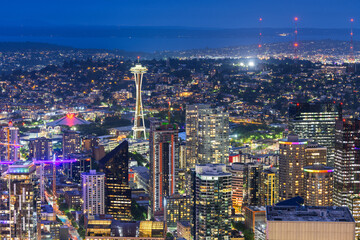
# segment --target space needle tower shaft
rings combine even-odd
[[[138,62],[135,66],[130,69],[130,71],[134,74],[134,78],[136,87],[136,99],[135,114],[134,118],[133,137],[135,139],[140,139],[142,134],[144,135],[144,139],[146,139],[146,131],[144,117],[143,109],[141,92],[143,77],[144,73],[146,73],[148,69],[144,67],[139,63]]]

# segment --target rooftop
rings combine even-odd
[[[308,206],[266,206],[266,213],[267,221],[296,221],[319,222],[354,222],[354,219],[347,207],[335,207],[337,206],[330,207]]]
[[[74,114],[67,114],[67,115],[59,119],[52,122],[47,123],[48,126],[52,126],[65,125],[71,127],[76,125],[89,124],[91,123],[89,122],[84,120],[76,117]]]
[[[315,173],[323,173],[334,172],[334,168],[330,167],[320,164],[315,164],[313,165],[304,167],[304,169],[302,169],[306,172]]]
[[[224,164],[198,164],[200,165],[196,165],[196,173],[203,176],[224,176],[228,175],[231,176],[231,173],[227,172],[226,169],[226,165]]]

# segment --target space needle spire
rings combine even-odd
[[[133,137],[135,139],[140,139],[143,132],[144,138],[145,140],[146,138],[146,130],[145,126],[143,109],[141,91],[143,78],[143,74],[147,72],[148,69],[140,64],[139,61],[139,56],[138,59],[138,63],[133,67],[129,70],[134,74],[134,78],[136,87],[136,99],[135,114],[134,118]]]

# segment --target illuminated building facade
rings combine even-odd
[[[166,223],[162,221],[121,221],[109,219],[102,215],[96,215],[94,216],[89,216],[86,235],[85,239],[90,240],[130,240],[165,240],[167,231]]]
[[[328,161],[327,165],[333,166],[334,162],[335,136],[335,122],[337,118],[341,118],[342,113],[342,109],[341,104],[337,104],[332,102],[317,102],[315,103],[298,103],[290,104],[289,109],[290,130],[294,132],[301,138],[310,139],[316,142],[322,146],[327,148],[327,155]]]
[[[279,186],[279,200],[281,201],[289,199],[297,196],[304,197],[303,183],[304,175],[303,168],[305,165],[305,150],[307,146],[308,142],[306,139],[299,139],[297,135],[290,135],[285,139],[279,140]]]
[[[261,174],[261,206],[273,205],[277,203],[279,200],[279,178],[278,173],[277,173],[275,168],[268,168],[270,169],[265,169]]]
[[[36,238],[38,226],[40,218],[40,208],[41,210],[38,188],[38,180],[36,177],[36,168],[32,161],[25,162],[21,161],[18,161],[8,166],[8,170],[2,176],[6,182],[7,180],[9,201],[7,206],[9,210],[6,215],[6,220],[2,224],[0,235],[2,239],[24,239],[28,240]],[[5,222],[7,222],[7,226],[3,226]]]
[[[82,196],[83,204],[82,208],[83,214],[96,215],[101,214],[105,214],[105,174],[101,172],[97,173],[96,170],[90,170],[90,172],[84,173],[81,174],[82,178]]]
[[[179,161],[179,149],[178,128],[176,124],[170,124],[167,122],[163,122],[156,120],[152,120],[150,127],[150,181],[149,185],[150,189],[150,206],[152,215],[162,215],[164,212],[164,198],[170,196],[177,192],[178,167]]]
[[[0,134],[0,143],[1,141],[0,150],[0,160],[3,161],[16,161],[20,159],[20,155],[19,148],[20,148],[19,141],[20,141],[19,128],[13,126],[12,122],[9,122],[8,126],[4,127],[2,127]]]
[[[226,171],[226,165],[222,164],[204,164],[200,165],[196,165],[195,174],[196,174],[194,186],[195,196],[195,227],[194,231],[196,240],[216,239],[221,240],[229,240],[231,233],[231,210],[232,206],[231,199],[231,189],[232,177],[230,173]]]
[[[128,175],[128,164],[129,160],[128,151],[128,141],[124,141],[115,148],[115,149],[108,153],[104,158],[99,161],[99,171],[105,173],[105,209],[106,213],[112,215],[115,220],[121,220],[126,221],[131,220],[131,190],[129,186]]]
[[[345,206],[349,207],[351,211],[354,211],[352,199],[360,195],[360,171],[357,169],[360,169],[360,120],[355,118],[345,118],[336,120],[335,150],[334,183],[334,192],[333,201],[335,206]],[[357,226],[360,225],[360,217],[355,219]],[[357,227],[357,233],[360,232],[360,228]],[[356,237],[360,237],[358,233]]]
[[[227,164],[229,160],[229,116],[228,112],[224,111],[220,108],[211,108],[210,105],[203,105],[188,105],[186,109],[186,159],[188,168],[194,168],[196,164],[218,163]]]
[[[44,137],[40,137],[42,138],[38,138],[30,140],[29,145],[29,159],[44,160],[48,160],[52,159],[52,140]]]
[[[232,206],[235,210],[236,215],[241,213],[241,209],[243,205],[244,195],[244,185],[245,169],[245,165],[242,163],[233,163],[228,169],[232,176]]]
[[[63,132],[63,157],[64,159],[68,159],[70,156],[70,154],[76,153],[80,153],[81,149],[81,141],[80,134],[79,132],[67,130]]]
[[[143,109],[141,91],[143,79],[143,75],[147,72],[147,68],[142,66],[141,64],[137,64],[129,70],[134,74],[134,78],[136,87],[136,97],[135,114],[134,118],[133,137],[134,139],[138,139],[142,137],[141,136],[143,133],[143,138],[146,139],[146,130],[145,126]]]
[[[179,238],[183,238],[187,240],[191,240],[192,239],[191,230],[191,226],[189,222],[177,222],[177,233]]]
[[[305,155],[306,161],[305,165],[308,166],[312,165],[317,164],[327,165],[327,151],[326,147],[323,147],[316,143],[315,143],[311,142],[313,143],[308,143],[308,144],[305,150]]]
[[[305,196],[304,194],[305,205],[310,206],[333,206],[333,173],[334,169],[330,167],[324,165],[314,164],[316,165],[308,166],[304,167],[304,178]]]
[[[191,216],[192,200],[190,196],[175,194],[171,196],[166,198],[165,212],[164,214],[166,223],[168,228],[176,228],[177,226],[177,222],[181,221],[185,221],[187,222],[191,221]]]
[[[260,206],[261,204],[261,188],[262,180],[261,178],[264,167],[262,163],[253,162],[255,163],[247,163],[245,166],[245,179],[244,177],[245,184],[244,201],[246,205],[255,206]]]

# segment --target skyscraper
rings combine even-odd
[[[82,180],[82,196],[83,204],[82,208],[83,214],[96,215],[101,214],[105,214],[105,174],[101,172],[96,173],[96,170],[90,170],[90,172],[85,172],[81,174]]]
[[[63,158],[66,159],[72,154],[75,153],[79,153],[81,149],[81,140],[79,132],[67,130],[63,132]]]
[[[136,64],[136,66],[131,68],[130,71],[134,74],[134,78],[136,87],[136,97],[135,114],[134,118],[133,137],[134,139],[138,139],[141,138],[141,134],[143,133],[144,137],[145,140],[146,138],[146,130],[145,126],[143,109],[141,91],[143,78],[143,74],[147,72],[147,68],[142,66],[141,64]]]
[[[244,186],[245,168],[246,170],[245,164],[241,163],[233,163],[228,169],[232,176],[232,206],[235,210],[236,215],[241,213],[241,209],[243,205],[244,196],[245,188],[244,190]]]
[[[360,169],[360,120],[358,119],[350,118],[348,119],[339,119],[336,123],[336,133],[335,156],[334,183],[334,204],[338,206],[348,206],[351,210],[351,196],[360,194],[360,171],[357,169]]]
[[[210,105],[188,105],[186,111],[186,152],[187,168],[194,168],[196,164],[217,163],[221,163],[225,164],[228,163],[229,153],[229,113],[219,108],[211,108]]]
[[[150,190],[150,206],[152,215],[162,215],[164,210],[164,198],[170,196],[177,192],[177,186],[179,157],[179,151],[178,128],[176,124],[170,124],[167,122],[161,122],[157,120],[152,120],[150,127],[150,183],[149,182]]]
[[[13,126],[12,122],[10,121],[7,127],[2,127],[0,134],[0,141],[2,144],[0,147],[1,151],[0,152],[0,160],[5,161],[3,160],[10,161],[16,161],[20,159],[20,155],[19,148],[20,147],[19,143],[20,139],[19,134],[19,128]]]
[[[261,198],[260,205],[262,206],[273,205],[277,203],[279,199],[279,177],[277,172],[275,168],[268,168],[270,169],[265,169],[261,174]]]
[[[308,166],[316,164],[320,164],[327,165],[327,151],[326,147],[320,146],[319,144],[312,142],[310,144],[309,142],[305,150],[305,157],[306,161],[305,166]]]
[[[245,184],[244,199],[245,204],[255,206],[260,206],[261,204],[261,186],[262,182],[261,175],[263,171],[264,167],[262,163],[253,162],[255,163],[247,163],[245,166],[245,171],[244,180]]]
[[[358,205],[360,202],[357,197],[359,196],[360,192],[360,150],[360,120],[355,118],[345,118],[336,120],[335,152],[334,183],[334,194],[333,201],[335,206],[345,206],[349,207],[354,216],[356,224],[356,238],[360,237],[360,216],[357,212],[360,208]]]
[[[305,150],[308,143],[307,139],[299,139],[297,135],[290,135],[285,139],[281,139],[279,142],[280,153],[279,158],[279,186],[280,184],[279,193],[279,200],[281,201],[289,199],[298,196],[303,197],[304,195],[303,183],[304,175],[303,168],[305,165]]]
[[[131,190],[129,186],[128,177],[128,163],[129,159],[128,152],[128,141],[124,141],[110,152],[102,159],[99,162],[99,171],[105,173],[105,210],[107,214],[111,214],[115,220],[122,220],[126,221],[131,220]]]
[[[305,187],[304,185],[305,196],[304,194],[305,205],[312,206],[332,206],[333,200],[333,173],[334,169],[333,168],[318,164],[314,164],[316,165],[308,166],[304,167],[304,181]]]
[[[192,200],[190,196],[175,194],[174,195],[167,197],[166,198],[166,202],[164,210],[165,210],[164,216],[167,224],[167,227],[172,228],[176,228],[177,226],[177,222],[183,221],[190,222],[192,213],[191,209],[193,205]]]
[[[29,159],[44,160],[50,160],[52,157],[52,140],[44,137],[40,137],[42,138],[38,138],[30,140],[29,145]]]
[[[11,166],[10,164],[6,173],[4,173],[2,177],[7,181],[8,185],[9,199],[8,204],[9,210],[7,214],[7,220],[1,224],[7,222],[9,225],[8,230],[2,231],[0,234],[1,238],[14,239],[36,239],[38,223],[40,216],[40,201],[38,191],[38,185],[36,175],[36,168],[32,161],[25,162],[21,161],[16,161]]]
[[[201,165],[197,165],[196,167],[194,189],[195,193],[195,239],[198,240],[215,239],[222,240],[226,240],[230,239],[231,229],[231,222],[230,218],[231,214],[231,182],[232,180],[231,173],[227,172],[225,164],[205,164]]]
[[[290,130],[294,132],[301,138],[310,139],[316,142],[322,146],[327,148],[328,164],[326,165],[333,166],[334,162],[335,136],[335,122],[337,118],[341,118],[342,113],[342,109],[341,104],[337,104],[333,102],[317,102],[315,103],[302,103],[290,104],[289,108],[289,112]]]

